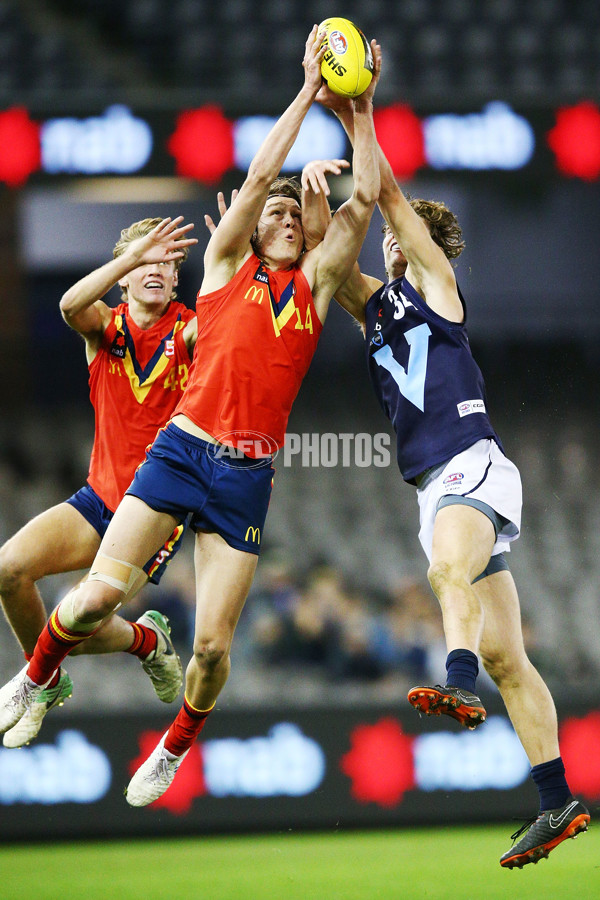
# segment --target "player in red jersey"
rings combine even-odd
[[[84,338],[89,371],[90,396],[95,412],[95,435],[87,485],[66,501],[46,510],[27,524],[0,549],[0,595],[6,616],[29,660],[47,617],[36,582],[44,576],[90,568],[109,522],[147,448],[172,413],[185,386],[197,330],[194,312],[175,300],[179,268],[194,240],[186,236],[194,225],[181,225],[181,219],[146,219],[125,229],[114,249],[113,259],[74,284],[62,298],[60,306],[64,320]],[[150,610],[135,624],[113,615],[90,641],[80,646],[81,652],[98,653],[128,651],[139,656],[160,698],[170,703],[180,690],[182,676],[180,663],[171,642],[165,618]],[[19,747],[37,735],[46,712],[72,694],[72,682],[66,671],[58,669],[49,685],[17,726],[4,735],[4,746]],[[182,526],[148,562],[136,587],[141,587],[148,578],[157,583],[183,532]],[[122,290],[122,302],[114,309],[100,299],[118,282]]]
[[[332,296],[347,278],[361,248],[380,189],[372,101],[381,66],[380,48],[373,40],[374,74],[370,88],[353,102],[355,137],[353,194],[337,212],[321,244],[305,253],[299,194],[288,182],[274,181],[322,84],[323,33],[315,25],[305,45],[304,86],[259,147],[238,195],[212,235],[205,254],[205,273],[198,297],[198,338],[189,383],[172,422],[159,434],[113,518],[87,580],[64,598],[40,637],[30,664],[0,691],[0,731],[11,727],[24,713],[73,644],[89,637],[129,596],[150,549],[191,512],[191,526],[196,532],[195,556],[197,597],[196,631],[193,656],[187,668],[185,698],[179,714],[155,750],[136,772],[126,792],[130,805],[143,806],[163,795],[214,705],[229,673],[232,637],[254,575],[271,488],[272,471],[270,454],[282,443],[289,410],[309,364]]]

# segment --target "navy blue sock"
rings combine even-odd
[[[447,657],[446,664],[447,676],[446,685],[460,688],[471,693],[475,693],[476,681],[478,674],[478,660],[476,655],[467,649],[457,649],[450,652]]]
[[[571,795],[566,779],[564,766],[561,756],[555,759],[535,766],[531,769],[531,775],[538,789],[540,797],[540,812],[562,807]]]

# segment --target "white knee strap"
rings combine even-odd
[[[122,592],[127,596],[138,580],[140,576],[145,574],[143,569],[126,562],[105,556],[98,556],[95,561],[87,577],[86,581],[100,581]]]

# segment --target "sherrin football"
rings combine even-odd
[[[363,93],[371,82],[373,70],[373,60],[371,48],[361,30],[349,20],[341,17],[333,17],[325,20],[318,26],[319,32],[326,31],[324,42],[328,47],[321,64],[322,76],[332,91],[341,96],[353,98]]]

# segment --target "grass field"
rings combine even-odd
[[[498,864],[499,855],[508,847],[509,826],[304,834],[287,833],[265,836],[209,837],[40,845],[0,845],[0,897],[4,900],[197,900],[393,900],[497,900],[527,900],[540,897],[585,900],[600,897],[600,842],[594,830],[557,848],[549,859],[521,870],[505,871]]]

